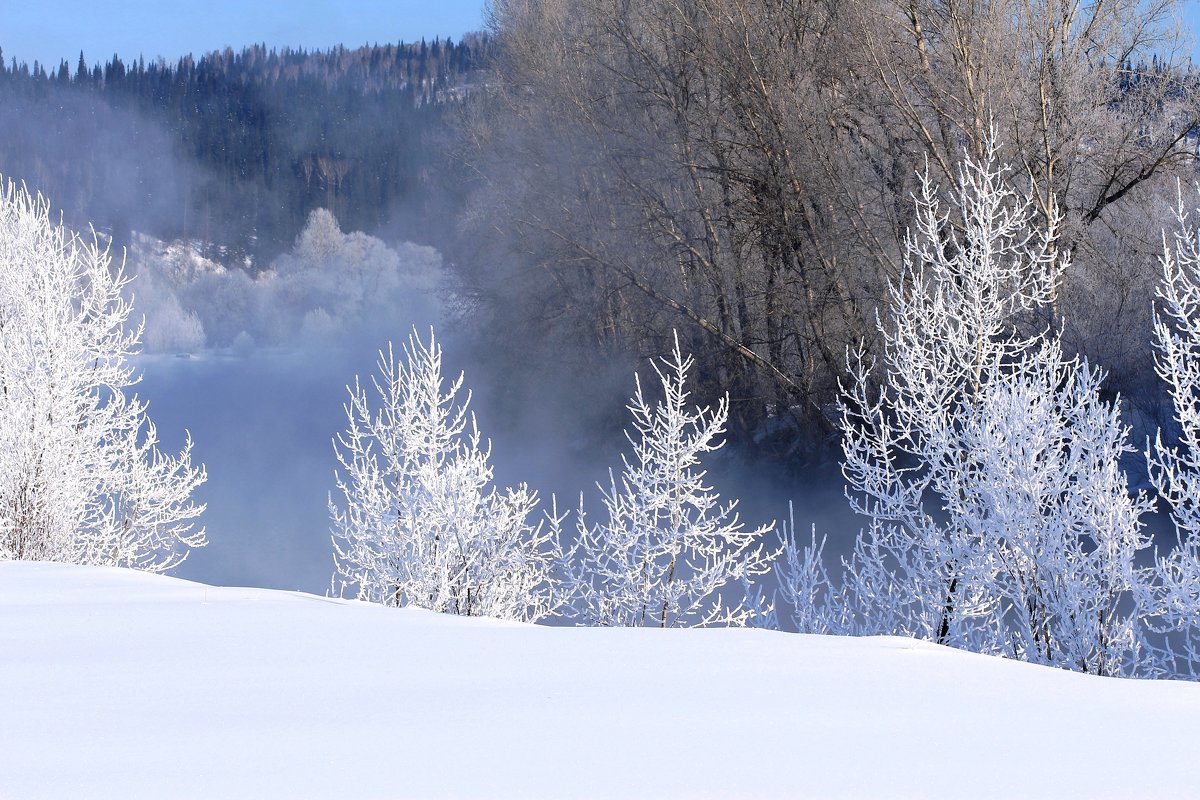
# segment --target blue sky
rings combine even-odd
[[[1200,28],[1200,0],[1182,0],[1183,22],[1186,28],[1190,30],[1193,61],[1200,65]]]
[[[107,60],[115,53],[127,60],[143,55],[149,60],[160,55],[172,60],[188,52],[198,54],[230,46],[236,49],[261,41],[278,48],[285,45],[324,49],[337,44],[354,45],[450,37],[456,40],[465,32],[481,29],[483,0],[56,0],[46,3],[0,0],[0,43],[6,58],[55,66],[64,57],[74,67],[81,49],[90,63]]]

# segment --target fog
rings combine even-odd
[[[210,583],[324,591],[328,586],[332,563],[324,508],[333,464],[330,440],[339,424],[342,382],[349,377],[334,359],[296,352],[177,359],[154,357],[140,360],[145,371],[140,393],[150,401],[150,410],[167,447],[180,444],[184,428],[190,431],[196,443],[193,458],[205,464],[209,479],[195,494],[209,506],[201,519],[210,539],[207,547],[193,551],[176,574]]]
[[[147,400],[166,447],[179,446],[186,429],[195,441],[194,459],[205,464],[209,478],[197,495],[209,507],[201,520],[208,530],[209,546],[193,552],[178,574],[209,582],[325,592],[333,568],[326,501],[333,485],[333,435],[345,424],[342,408],[348,383],[373,371],[378,349],[390,339],[402,340],[413,327],[423,331],[439,322],[440,256],[431,248],[407,244],[394,248],[361,233],[342,234],[330,213],[316,211],[292,249],[259,273],[200,257],[193,246],[136,236],[127,261],[136,313],[145,317],[145,353],[137,360],[143,374],[138,393]]]
[[[560,511],[577,509],[582,491],[588,508],[599,510],[598,482],[607,482],[608,468],[620,468],[624,403],[633,389],[633,375],[616,367],[593,362],[585,379],[536,360],[553,358],[554,344],[531,356],[522,373],[492,367],[524,363],[520,357],[496,358],[483,329],[471,324],[470,312],[445,313],[456,302],[448,290],[437,250],[409,243],[392,245],[362,233],[342,233],[331,213],[315,211],[293,248],[259,273],[198,256],[195,247],[137,236],[127,258],[136,315],[145,315],[145,353],[137,359],[143,376],[137,392],[146,400],[167,449],[180,447],[186,429],[195,441],[194,459],[205,464],[209,480],[196,493],[209,506],[202,518],[210,544],[193,552],[176,574],[209,583],[328,592],[333,568],[327,501],[335,487],[333,437],[345,424],[346,385],[374,373],[379,349],[404,340],[414,328],[424,336],[433,325],[444,349],[447,378],[464,371],[481,431],[492,441],[496,481],[500,486],[526,482],[540,493],[546,509],[556,494]],[[835,467],[816,468],[803,482],[816,488],[796,492],[797,476],[753,465],[730,446],[710,458],[710,480],[725,498],[742,497],[741,514],[749,525],[784,519],[791,499],[802,535],[814,521],[820,535],[835,529],[832,550],[855,529],[840,494]]]
[[[374,373],[378,349],[434,327],[444,350],[447,378],[464,371],[481,431],[490,441],[497,485],[530,484],[548,509],[555,495],[561,512],[578,509],[581,492],[591,513],[600,511],[599,483],[607,484],[610,467],[619,471],[633,377],[628,356],[602,358],[597,349],[546,338],[507,335],[473,313],[469,299],[454,296],[439,250],[403,238],[440,242],[477,270],[490,269],[489,257],[458,229],[457,184],[414,184],[400,200],[381,210],[388,239],[342,228],[332,212],[316,209],[295,242],[275,241],[257,217],[237,217],[258,195],[246,195],[236,207],[208,206],[209,189],[222,198],[223,179],[196,160],[160,116],[109,105],[104,96],[43,82],[37,95],[14,92],[0,112],[8,136],[0,170],[46,195],[68,225],[85,233],[91,222],[124,261],[136,319],[144,322],[137,392],[147,402],[165,451],[179,450],[187,430],[196,442],[193,458],[207,468],[208,480],[198,491],[210,545],[193,552],[177,574],[206,582],[326,592],[333,570],[327,501],[335,487],[333,438],[344,426],[345,385]],[[709,480],[726,500],[741,497],[740,514],[749,527],[786,517],[790,500],[802,534],[813,521],[836,542],[849,542],[859,523],[848,516],[835,464],[818,465],[800,474],[756,461],[734,443],[708,458]],[[512,352],[514,342],[528,343],[529,350]],[[220,229],[236,217],[238,231]]]

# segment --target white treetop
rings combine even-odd
[[[610,472],[610,487],[602,488],[607,520],[590,526],[581,507],[578,519],[577,569],[571,578],[577,612],[586,624],[622,626],[679,626],[746,623],[752,614],[741,601],[729,606],[721,593],[728,588],[741,597],[743,580],[766,572],[775,553],[765,553],[760,541],[771,525],[745,531],[735,511],[736,501],[721,505],[720,497],[705,481],[706,473],[698,468],[702,456],[721,447],[729,400],[722,400],[716,408],[687,409],[686,379],[694,360],[682,357],[677,336],[673,355],[654,367],[663,394],[661,402],[653,403],[646,397],[639,377],[629,406],[634,428],[626,434],[633,448],[632,458],[623,457],[624,467],[619,478]]]
[[[398,363],[391,346],[379,356],[379,375],[372,380],[379,409],[357,379],[345,408],[348,426],[334,442],[341,469],[336,482],[345,505],[330,502],[338,593],[353,590],[359,598],[395,606],[412,605],[441,612],[533,621],[554,612],[558,603],[552,576],[561,555],[553,527],[529,524],[538,497],[524,485],[500,492],[491,486],[490,446],[484,443],[468,409],[470,394],[459,404],[463,375],[448,384],[442,378],[442,352],[431,330],[428,345],[413,332]]]
[[[186,557],[187,548],[205,545],[204,529],[193,529],[193,521],[204,509],[190,500],[193,490],[206,479],[204,469],[192,465],[190,437],[178,457],[161,453],[144,403],[124,392],[137,381],[128,358],[138,351],[141,329],[127,326],[132,305],[120,296],[128,280],[105,248],[71,234],[51,220],[48,202],[9,182],[0,199],[0,557],[125,566],[152,571],[170,570]]]
[[[1178,443],[1166,445],[1161,430],[1147,452],[1151,481],[1169,507],[1179,540],[1176,547],[1157,561],[1159,582],[1151,608],[1181,635],[1170,642],[1181,662],[1174,666],[1181,672],[1195,673],[1200,662],[1200,240],[1180,193],[1177,208],[1178,225],[1170,239],[1164,234],[1161,278],[1157,292],[1158,300],[1154,318],[1154,338],[1157,372],[1167,385],[1173,405]]]
[[[861,357],[852,360],[841,404],[845,455],[843,466],[852,508],[870,519],[847,565],[840,612],[818,618],[842,621],[850,630],[908,634],[966,648],[1090,672],[1115,674],[1127,669],[1141,645],[1131,605],[1140,580],[1132,559],[1149,543],[1139,518],[1151,505],[1143,495],[1131,497],[1118,461],[1130,448],[1116,405],[1099,399],[1101,374],[1085,362],[1065,357],[1057,334],[1036,328],[1028,313],[1051,303],[1068,258],[1056,250],[1057,216],[1039,225],[1033,203],[1007,189],[1003,170],[991,155],[981,163],[966,162],[951,201],[953,213],[943,212],[929,174],[924,175],[901,277],[889,287],[889,320],[878,325],[884,340],[884,373],[876,380]],[[799,569],[797,583],[808,594],[819,574]]]

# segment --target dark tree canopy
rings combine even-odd
[[[48,195],[73,224],[92,222],[122,242],[133,228],[165,238],[183,237],[260,261],[290,243],[313,208],[329,207],[348,229],[375,231],[388,222],[402,203],[410,210],[432,178],[438,158],[426,134],[443,127],[446,107],[470,93],[472,75],[490,47],[487,36],[471,36],[459,42],[438,40],[314,52],[269,49],[264,45],[166,61],[124,63],[117,55],[91,68],[83,52],[73,73],[65,60],[53,70],[0,60],[0,172]]]

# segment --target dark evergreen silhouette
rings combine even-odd
[[[486,36],[472,35],[457,43],[447,40],[311,52],[256,45],[236,53],[230,49],[201,57],[125,63],[117,56],[91,67],[81,51],[74,73],[65,59],[54,69],[5,61],[0,50],[0,173],[47,195],[73,225],[92,222],[122,245],[134,229],[161,237],[194,239],[232,259],[249,258],[258,264],[290,244],[313,208],[328,207],[348,230],[379,231],[402,205],[412,218],[404,234],[420,229],[421,194],[431,192],[443,160],[431,133],[443,129],[448,106],[470,94],[490,44]]]

